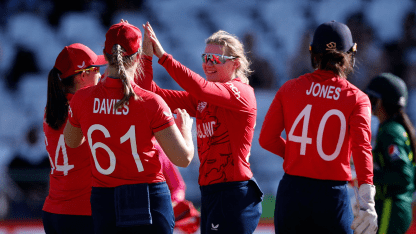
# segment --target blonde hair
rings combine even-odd
[[[123,87],[124,97],[120,100],[114,105],[114,109],[117,109],[122,106],[129,101],[132,96],[134,100],[143,99],[137,95],[134,91],[131,83],[135,78],[127,75],[126,69],[134,65],[137,60],[140,56],[141,52],[141,49],[137,52],[132,55],[127,56],[123,56],[125,49],[120,46],[119,44],[115,44],[112,49],[112,53],[111,55],[104,52],[108,62],[108,67],[114,67],[117,72],[120,76],[120,80],[123,82]],[[141,62],[138,62],[138,66],[135,72],[136,75],[143,75],[143,68]]]
[[[229,56],[233,56],[239,59],[240,66],[236,70],[236,76],[240,78],[244,83],[249,84],[248,76],[253,72],[249,67],[250,63],[245,53],[243,43],[234,35],[222,30],[219,30],[213,34],[206,40],[206,44],[214,44],[223,46],[223,50],[224,55]]]

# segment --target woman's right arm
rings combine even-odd
[[[349,127],[351,143],[351,150],[354,163],[357,175],[357,178],[359,186],[362,184],[373,184],[373,161],[371,141],[371,105],[367,95],[363,94],[358,97],[358,102],[354,108],[349,121]]]
[[[168,157],[176,166],[183,167],[187,167],[193,159],[194,153],[194,147],[192,139],[192,134],[191,132],[193,120],[185,110],[177,109],[176,108],[175,112],[177,116],[175,120],[176,124],[154,133],[156,139],[163,150]]]

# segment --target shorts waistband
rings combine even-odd
[[[312,183],[321,185],[334,186],[338,186],[345,185],[349,182],[345,181],[326,180],[323,180],[311,178],[299,176],[290,175],[285,173],[282,179],[285,179],[296,182],[308,183]]]
[[[149,192],[150,194],[154,193],[158,193],[164,190],[170,191],[166,182],[159,182],[157,183],[150,183],[148,184]],[[92,187],[92,192],[107,193],[114,193],[115,187]]]
[[[205,194],[215,193],[215,192],[227,190],[241,187],[246,186],[251,182],[253,182],[257,183],[254,177],[253,176],[250,180],[244,181],[226,182],[214,184],[210,185],[200,186],[201,193],[202,195]]]

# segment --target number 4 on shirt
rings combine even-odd
[[[48,156],[51,164],[51,174],[55,173],[54,172],[54,170],[63,172],[65,177],[68,173],[68,171],[74,168],[74,165],[69,165],[68,162],[68,158],[66,149],[65,145],[64,136],[65,135],[61,134],[58,141],[57,147],[55,153],[55,164],[48,152]],[[63,159],[63,165],[58,165],[58,160],[60,153],[58,152],[62,151]],[[48,143],[46,135],[45,137],[45,143],[47,147],[48,145]]]
[[[321,158],[326,161],[331,161],[335,159],[339,154],[341,150],[345,136],[346,130],[346,120],[344,114],[340,111],[335,109],[331,109],[325,113],[320,122],[316,138],[316,145],[318,153]],[[312,138],[308,138],[308,130],[310,117],[311,115],[312,105],[308,104],[300,113],[295,120],[289,132],[288,137],[288,141],[296,142],[301,144],[300,151],[300,155],[306,155],[306,148],[307,144],[312,144]],[[324,129],[327,121],[332,115],[336,115],[340,120],[340,133],[335,151],[335,152],[330,155],[325,154],[323,151],[322,143]],[[303,118],[302,136],[297,136],[293,135],[294,131],[299,123]]]

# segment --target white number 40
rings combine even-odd
[[[320,122],[317,134],[316,141],[317,141],[316,145],[318,153],[323,160],[327,161],[331,161],[335,159],[339,154],[341,150],[342,144],[344,140],[346,131],[346,122],[345,117],[341,111],[335,109],[331,109],[325,113]],[[308,104],[301,112],[297,117],[294,122],[292,126],[288,135],[288,140],[299,143],[301,144],[300,151],[300,155],[305,155],[306,149],[307,144],[312,144],[312,138],[308,138],[308,129],[309,121],[311,113],[312,105]],[[340,120],[340,132],[337,145],[335,151],[330,155],[325,154],[323,151],[322,143],[323,134],[326,123],[328,118],[333,115],[337,116]],[[302,118],[305,120],[303,120],[302,135],[298,136],[293,135],[294,130],[299,123]]]

